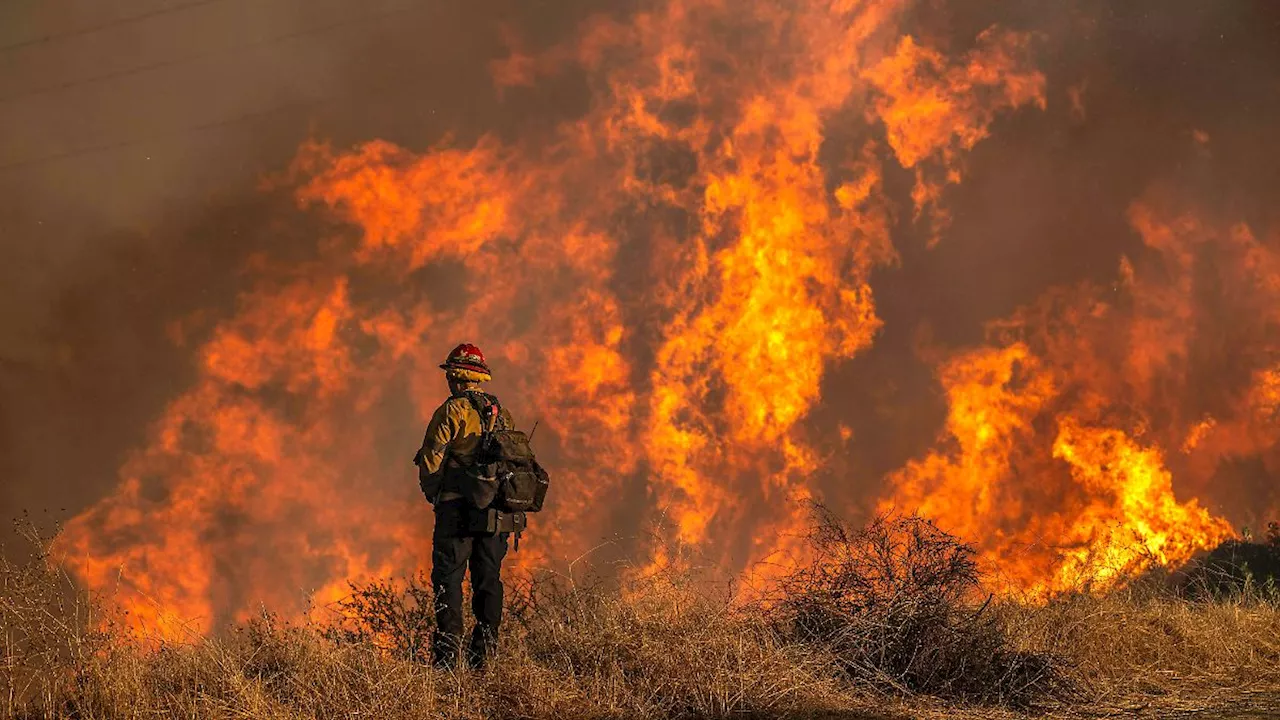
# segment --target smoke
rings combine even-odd
[[[209,360],[209,342],[226,351],[226,337],[272,336],[280,329],[255,314],[252,298],[287,294],[306,272],[335,316],[375,298],[417,299],[440,314],[484,304],[459,276],[466,262],[443,251],[392,277],[356,267],[341,288],[324,285],[343,273],[324,248],[356,243],[369,225],[350,194],[317,187],[300,211],[291,185],[317,175],[341,182],[343,149],[376,137],[430,157],[427,148],[470,148],[484,134],[529,156],[552,155],[565,123],[591,114],[592,80],[566,52],[581,34],[610,31],[598,3],[487,2],[409,12],[353,29],[268,45],[218,82],[211,65],[167,69],[165,82],[96,91],[90,106],[104,113],[86,144],[193,123],[188,106],[233,119],[259,108],[287,108],[194,142],[181,134],[119,151],[4,172],[6,312],[15,319],[1,346],[0,468],[8,475],[0,510],[49,507],[68,519],[101,500],[121,481],[120,467],[143,468],[137,496],[164,499],[165,472],[197,480],[213,469],[137,459],[175,398],[198,395],[207,368],[254,389],[253,378]],[[947,361],[990,342],[989,325],[1037,305],[1051,288],[1113,287],[1123,256],[1141,267],[1152,252],[1133,224],[1133,203],[1145,200],[1165,217],[1192,212],[1210,229],[1246,223],[1269,248],[1278,151],[1267,137],[1280,115],[1272,40],[1278,12],[1268,3],[1226,5],[1167,1],[1122,4],[917,2],[895,26],[952,62],[984,47],[976,39],[993,24],[1026,38],[1032,66],[1044,74],[1044,107],[994,112],[954,167],[958,183],[893,162],[882,163],[883,218],[898,259],[863,267],[880,323],[866,343],[856,332],[830,334],[823,342],[862,344],[848,354],[831,351],[812,405],[798,422],[821,466],[803,484],[854,512],[874,508],[887,488],[883,479],[939,446],[950,408],[939,379]],[[631,531],[655,498],[678,511],[688,487],[651,485],[648,477],[708,467],[696,449],[630,461],[646,410],[633,393],[652,393],[655,366],[682,377],[719,366],[711,350],[693,345],[691,361],[663,353],[665,324],[682,313],[677,287],[662,287],[694,254],[683,249],[698,213],[656,195],[652,206],[611,218],[613,231],[632,233],[612,253],[588,232],[567,238],[511,221],[509,227],[542,243],[560,243],[619,271],[604,281],[581,267],[551,288],[602,293],[558,311],[555,295],[532,297],[497,330],[470,319],[373,318],[365,332],[384,341],[403,329],[433,345],[401,352],[423,357],[484,332],[503,337],[505,360],[604,366],[592,383],[539,387],[523,374],[496,389],[595,414],[590,423],[539,430],[549,457],[560,462],[585,437],[613,477],[583,477],[601,485],[602,528]],[[1270,445],[1234,445],[1207,435],[1213,459],[1171,460],[1174,488],[1235,522],[1257,523],[1267,496]],[[438,393],[425,373],[370,391],[367,426],[341,425],[370,434],[370,467],[390,467],[418,437],[425,404]],[[768,489],[740,498],[703,495],[688,507],[715,507],[721,518],[683,526],[690,537],[740,523],[724,541],[737,561],[756,556],[756,537],[785,526],[786,516],[755,503]],[[5,158],[26,159],[59,151],[42,129],[80,109],[68,98],[26,105],[4,117]],[[641,183],[684,188],[700,149],[679,137],[634,152]],[[863,122],[853,102],[844,130],[831,121],[821,153],[824,167],[837,166],[868,141],[892,143],[892,129]],[[323,492],[350,480],[398,508],[413,490],[407,477],[330,478],[325,469],[300,464],[292,472],[318,472],[308,489]],[[692,434],[738,430],[696,415],[702,408],[753,398],[713,388],[670,413],[668,425]],[[199,609],[227,613],[254,601],[260,569],[221,569],[222,585]],[[1270,332],[1219,313],[1220,337],[1202,331],[1191,344],[1215,359]],[[735,492],[795,461],[764,455],[731,457],[720,487]],[[247,554],[239,529],[288,519],[236,506],[204,540]],[[332,141],[333,153],[303,154],[315,164],[264,192],[253,187],[260,172],[282,170],[308,136]],[[1185,382],[1190,396],[1230,373],[1247,384],[1260,360],[1241,368],[1209,360]],[[353,356],[307,370],[318,389],[377,354],[352,340]],[[598,343],[539,362],[538,335],[580,333]],[[87,58],[40,62],[37,47],[7,88],[38,87],[42,74]],[[348,558],[312,562],[291,578],[301,584],[340,569],[380,570]],[[344,538],[346,522],[277,550],[303,554]],[[297,5],[289,20],[310,28],[338,19],[340,8]],[[742,64],[723,81],[753,79],[752,46],[739,41],[720,62]],[[282,394],[266,403],[290,421],[317,411]],[[1162,428],[1169,436],[1214,412],[1206,400]],[[186,31],[233,36],[235,14]],[[480,175],[504,179],[509,160],[496,150]],[[450,190],[430,175],[413,190],[423,197]],[[282,433],[288,443],[335,442],[334,436]],[[767,417],[750,440],[782,441]],[[423,543],[420,528],[403,540],[411,563]],[[609,9],[623,27],[638,8],[618,3]],[[730,343],[733,325],[713,318],[711,328]],[[628,326],[620,341],[606,331],[613,323]],[[646,264],[669,249],[677,262]],[[416,161],[391,153],[393,170]],[[75,146],[87,128],[68,125]],[[598,193],[578,177],[582,199]],[[529,419],[544,409],[522,399]],[[596,304],[607,288],[616,305]],[[366,546],[368,558],[395,555]],[[590,402],[565,398],[590,389]],[[683,112],[672,102],[662,122]]]
[[[1005,3],[996,17],[977,3],[931,3],[917,12],[920,20],[962,39],[996,20],[1041,34],[1037,64],[1048,78],[1047,108],[1041,113],[1021,113],[998,120],[990,138],[972,150],[966,180],[949,191],[953,219],[944,242],[927,249],[923,229],[904,220],[895,229],[901,263],[878,270],[873,280],[885,328],[869,351],[833,372],[829,382],[841,389],[854,384],[852,407],[888,406],[882,422],[858,418],[867,452],[917,443],[939,426],[944,409],[929,378],[938,359],[948,351],[982,342],[987,323],[1035,302],[1047,287],[1090,281],[1106,285],[1115,281],[1118,258],[1138,252],[1143,242],[1127,221],[1129,206],[1156,185],[1175,185],[1202,211],[1212,212],[1221,223],[1244,222],[1256,228],[1276,228],[1274,204],[1276,148],[1266,140],[1269,120],[1280,116],[1280,104],[1274,92],[1261,97],[1257,88],[1274,84],[1275,60],[1266,48],[1278,13],[1264,2],[1228,7],[1187,2],[1123,4]],[[902,450],[871,464],[867,473],[875,478],[901,465]],[[1079,119],[1071,101],[1077,92],[1087,115]],[[891,417],[903,408],[920,423]],[[1207,145],[1196,140],[1196,130],[1209,138]]]
[[[317,134],[344,146],[377,136],[424,148],[448,133],[465,140],[490,129],[512,134],[531,115],[548,125],[581,107],[583,91],[570,83],[554,96],[510,97],[500,106],[493,92],[487,63],[508,53],[504,24],[515,26],[530,50],[557,41],[600,3],[364,3],[357,11],[346,2],[239,2],[228,0],[128,22],[117,22],[165,9],[153,3],[5,5],[0,11],[5,46],[51,34],[52,39],[6,50],[0,85],[0,298],[0,469],[8,480],[0,493],[0,516],[48,509],[55,519],[68,519],[111,489],[127,452],[144,442],[147,427],[193,377],[192,351],[217,320],[232,312],[247,277],[239,271],[253,252],[284,258],[304,257],[322,228],[294,209],[287,194],[259,192],[260,177],[287,166],[302,139]],[[176,343],[173,328],[186,327]]]

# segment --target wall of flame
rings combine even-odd
[[[1042,594],[1090,579],[1104,584],[1154,563],[1177,563],[1233,534],[1228,521],[1205,505],[1222,459],[1275,446],[1280,366],[1266,345],[1228,360],[1248,365],[1247,380],[1206,394],[1203,378],[1229,358],[1205,356],[1215,316],[1249,312],[1266,337],[1280,309],[1276,253],[1245,224],[1203,221],[1166,194],[1134,199],[1129,220],[1145,251],[1120,260],[1113,284],[1061,287],[988,328],[986,343],[942,353],[936,377],[949,409],[935,444],[884,478],[830,478],[834,454],[859,451],[846,426],[813,421],[816,405],[840,406],[824,379],[874,344],[880,330],[872,273],[898,262],[894,228],[916,222],[935,243],[947,243],[949,189],[965,181],[968,156],[1001,118],[1042,111],[1048,103],[1034,35],[992,26],[946,52],[910,32],[907,0],[668,0],[627,17],[586,22],[573,42],[531,55],[516,52],[491,68],[499,90],[528,88],[557,73],[582,72],[592,95],[587,113],[539,141],[485,136],[472,145],[445,142],[421,152],[376,140],[348,150],[307,142],[284,179],[302,211],[330,220],[311,261],[288,263],[258,254],[245,269],[245,291],[196,352],[197,380],[172,400],[122,468],[116,491],[68,523],[60,542],[77,574],[93,588],[117,588],[138,627],[165,633],[207,629],[260,606],[298,613],[342,597],[348,579],[408,572],[429,562],[430,514],[415,488],[409,459],[427,419],[446,393],[436,365],[457,341],[480,344],[495,370],[494,388],[524,427],[538,420],[537,446],[555,475],[554,496],[514,561],[527,569],[578,557],[623,527],[665,517],[673,535],[731,572],[799,556],[808,499],[848,508],[870,493],[880,509],[920,510],[978,545],[1000,591]],[[912,184],[905,202],[886,188],[886,174],[907,172]]]

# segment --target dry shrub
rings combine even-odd
[[[1065,663],[1055,654],[1016,648],[998,614],[987,611],[990,598],[981,596],[974,549],[923,518],[882,516],[856,531],[820,506],[811,539],[814,560],[781,581],[773,612],[780,631],[787,637],[830,654],[850,680],[878,690],[927,695],[979,703],[1024,706],[1041,699],[1062,696],[1068,688]]]
[[[108,627],[92,609],[88,596],[76,587],[68,575],[50,560],[48,540],[27,517],[15,523],[15,540],[31,550],[24,562],[15,564],[5,552],[0,552],[0,695],[10,710],[33,699],[53,697],[61,692],[62,684],[72,681],[76,672],[107,647],[108,634],[95,628]]]
[[[400,583],[385,579],[362,583],[349,583],[350,594],[333,608],[338,618],[321,629],[322,636],[338,645],[366,645],[384,651],[393,657],[416,662],[426,662],[430,656],[432,634],[435,628],[433,605],[434,597],[429,578],[422,572]]]

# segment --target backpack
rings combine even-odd
[[[468,392],[464,394],[480,416],[482,429],[481,438],[471,465],[467,470],[470,488],[463,494],[479,509],[493,508],[505,513],[521,513],[540,512],[549,486],[549,474],[538,464],[530,444],[530,437],[521,431],[503,426],[499,428],[500,406],[495,397],[482,393]],[[487,404],[483,406],[477,396],[483,396]]]

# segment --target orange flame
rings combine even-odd
[[[624,22],[593,20],[574,43],[537,59],[518,50],[494,69],[499,87],[525,86],[572,63],[585,69],[593,95],[589,111],[544,145],[483,139],[468,149],[445,144],[418,154],[378,140],[343,153],[319,144],[304,144],[290,174],[300,205],[333,217],[335,236],[319,239],[312,261],[293,267],[254,266],[254,284],[198,351],[199,378],[167,406],[148,444],[127,460],[116,492],[71,522],[62,542],[88,584],[103,588],[121,578],[138,625],[170,634],[169,615],[208,627],[264,603],[288,612],[335,599],[348,578],[410,570],[427,560],[429,515],[409,476],[408,450],[445,391],[435,366],[446,348],[466,338],[485,347],[497,372],[494,388],[524,426],[540,420],[539,447],[557,477],[552,505],[535,522],[537,538],[513,558],[526,566],[577,556],[641,508],[617,507],[629,488],[642,481],[650,510],[669,513],[681,540],[704,548],[734,568],[793,547],[821,457],[807,419],[829,367],[869,347],[880,325],[868,279],[874,266],[895,260],[882,174],[889,160],[917,172],[916,211],[945,226],[944,186],[961,181],[964,153],[985,137],[997,113],[1044,103],[1044,76],[1028,66],[1029,37],[992,28],[956,63],[895,29],[905,2],[671,0]],[[972,428],[973,461],[1009,452],[1020,426],[992,416]],[[1025,414],[1046,401],[970,379],[970,391]],[[866,129],[855,143],[832,142],[850,128]],[[1049,395],[1056,383],[1047,369],[1035,392]],[[1033,361],[1030,349],[998,350],[993,363],[1011,352]]]
[[[1275,443],[1276,373],[1265,340],[1248,345],[1255,357],[1239,357],[1245,346],[1220,346],[1217,341],[1221,320],[1203,300],[1195,278],[1209,266],[1242,286],[1240,293],[1215,299],[1232,304],[1231,317],[1258,315],[1258,338],[1266,338],[1266,324],[1274,321],[1279,257],[1241,225],[1222,233],[1187,214],[1164,221],[1151,203],[1138,203],[1130,211],[1131,222],[1155,257],[1141,266],[1124,259],[1118,284],[1110,292],[1089,286],[1052,293],[1011,320],[993,325],[991,346],[961,353],[944,363],[940,376],[951,406],[941,447],[894,474],[885,506],[920,507],[960,534],[975,538],[1005,587],[1041,594],[1075,587],[1085,580],[1104,586],[1153,564],[1175,564],[1234,535],[1229,524],[1197,500],[1226,459],[1264,452]],[[1196,371],[1213,373],[1227,398],[1210,417]],[[1179,448],[1188,458],[1178,461],[1183,475],[1175,477],[1166,448]],[[1230,371],[1244,362],[1259,365],[1248,375]],[[1191,362],[1194,353],[1211,365],[1197,369]],[[1206,348],[1230,357],[1208,357]]]
[[[933,219],[934,244],[950,220],[945,207],[940,204],[944,184],[958,183],[962,176],[960,152],[971,149],[988,135],[988,128],[998,112],[1030,103],[1045,108],[1045,76],[1026,67],[1031,37],[1025,34],[1002,32],[992,28],[978,36],[978,49],[970,53],[963,64],[952,65],[938,52],[918,45],[910,35],[901,39],[895,53],[868,70],[864,75],[882,94],[875,104],[875,113],[886,125],[887,139],[902,167],[916,169],[915,188],[911,191],[917,219],[929,208]],[[938,168],[926,168],[921,164],[932,157],[942,159]]]

